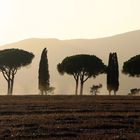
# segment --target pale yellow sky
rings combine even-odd
[[[110,36],[121,33],[140,29],[140,0],[0,0],[0,45],[32,37],[47,38],[69,39],[74,38],[95,38],[107,36]]]

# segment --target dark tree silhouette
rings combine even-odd
[[[135,95],[140,93],[140,89],[138,88],[132,88],[134,89],[130,89],[130,93],[127,95]]]
[[[97,95],[97,93],[101,93],[99,91],[100,88],[102,88],[102,84],[98,84],[100,85],[93,85],[90,89],[90,93],[95,94],[93,95]]]
[[[15,74],[16,74],[18,69],[31,63],[34,56],[33,53],[30,53],[26,51],[18,49],[4,49],[6,50],[1,50],[0,53],[0,69],[2,73],[8,84],[8,89],[7,93],[8,95],[12,95],[13,89],[14,80]]]
[[[90,77],[94,77],[94,78],[98,75],[104,72],[105,72],[105,66],[102,61],[103,60],[101,60],[97,57],[93,55],[86,55],[82,54],[80,55],[76,55],[68,57],[65,58],[62,62],[62,63],[57,65],[57,66],[59,73],[63,75],[65,73],[70,74],[68,75],[73,75],[74,78],[76,82],[75,94],[77,95],[78,93],[78,85],[80,79],[80,95],[84,94],[83,93],[83,88],[84,84]]]
[[[123,71],[123,73],[133,77],[140,77],[140,55],[137,55],[133,57],[128,60],[129,61],[124,62],[123,67],[122,73]],[[128,94],[130,95],[134,95],[140,92],[140,89],[139,88],[135,88],[130,90],[131,92]]]
[[[125,74],[128,74],[129,76],[136,77],[140,77],[140,55],[137,55],[133,57],[128,60],[129,61],[124,62],[123,68],[122,72]]]
[[[114,91],[114,95],[116,95],[117,90],[118,92],[119,84],[119,75],[118,62],[117,53],[110,53],[109,58],[109,60],[107,70],[107,88],[109,92],[109,96],[110,95],[112,90]]]
[[[39,66],[39,78],[38,76],[39,82],[39,89],[42,95],[45,93],[46,95],[47,93],[50,89],[50,77],[49,73],[48,64],[47,51],[45,47],[42,52]]]

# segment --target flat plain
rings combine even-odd
[[[66,140],[118,140],[122,139],[139,140],[140,136],[140,96],[54,96],[43,96],[37,95],[39,96],[0,96],[0,139],[9,140],[27,139],[43,140],[57,140],[55,139]]]

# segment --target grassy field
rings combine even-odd
[[[31,139],[40,140],[53,140],[57,139],[64,140],[78,140],[118,140],[122,139],[139,140],[140,138],[140,97],[128,96],[0,96],[0,139],[9,140],[16,139],[16,140],[20,139],[33,140]]]

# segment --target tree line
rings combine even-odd
[[[88,79],[92,77],[95,78],[100,74],[104,73],[107,74],[107,89],[109,93],[109,95],[111,95],[111,91],[113,91],[115,96],[119,88],[119,69],[117,53],[115,51],[114,53],[110,53],[109,56],[108,64],[107,66],[103,63],[101,59],[94,55],[83,55],[85,54],[71,56],[64,58],[62,62],[57,65],[58,72],[62,75],[66,74],[65,73],[69,75],[72,75],[74,79],[76,84],[75,89],[75,95],[78,95],[78,85],[80,80],[80,95],[83,95],[83,88],[84,84]],[[122,70],[122,73],[127,74],[134,77],[135,76],[139,77],[140,75],[140,55],[136,55],[128,60],[129,61],[124,62]],[[95,93],[95,96],[98,91],[98,89],[102,87],[102,84],[98,84],[100,85],[93,85],[90,92]]]
[[[107,74],[107,87],[110,96],[112,90],[113,91],[115,96],[119,88],[119,67],[118,62],[117,53],[111,53],[110,52],[109,57],[108,65],[104,64],[101,59],[94,55],[80,54],[67,57],[62,60],[62,62],[57,65],[57,69],[60,74],[63,75],[65,74],[72,75],[75,81],[75,95],[78,95],[78,88],[80,84],[80,90],[79,95],[83,95],[84,82],[85,83],[90,77],[96,78],[99,74],[103,74],[103,73]],[[7,95],[12,95],[14,82],[14,79],[17,72],[21,67],[29,65],[32,61],[34,57],[34,55],[32,52],[28,52],[24,50],[19,49],[10,49],[0,50],[0,70],[2,73],[4,77],[7,82]],[[38,76],[38,88],[40,92],[41,95],[46,94],[46,95],[50,92],[54,92],[54,87],[50,87],[50,80],[49,67],[47,55],[47,50],[45,47],[42,52],[39,65]],[[122,70],[123,73],[133,77],[135,76],[139,77],[140,75],[140,55],[136,55],[125,62],[124,63]],[[98,85],[91,87],[91,90],[97,93],[98,89],[102,87],[101,83],[98,87]]]

